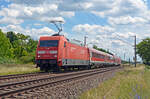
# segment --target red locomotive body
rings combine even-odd
[[[88,48],[86,48],[86,47],[71,43],[63,36],[50,36],[48,37],[41,37],[38,44],[36,52],[36,63],[38,67],[40,67],[41,70],[45,70],[46,71],[52,69],[59,69],[61,66],[61,68],[72,67],[85,66],[89,65],[89,59]]]
[[[120,65],[121,63],[120,58],[119,58],[116,56],[111,55],[97,50],[88,48],[84,46],[77,44],[71,42],[63,36],[59,35],[53,35],[55,36],[50,36],[40,37],[40,39],[37,47],[36,54],[36,63],[39,68],[40,66],[40,69],[45,71],[52,70],[59,70],[60,68],[64,68],[64,69],[69,67],[73,68],[76,67],[80,68],[79,67],[89,68],[93,66],[102,66]]]
[[[65,45],[61,52],[63,53],[62,56],[62,66],[77,66],[75,65],[80,66],[85,66],[89,64],[89,59],[88,48],[86,48],[86,47],[71,43],[67,41],[68,42],[64,42],[64,46]]]

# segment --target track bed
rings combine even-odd
[[[111,67],[107,68],[103,68],[88,70],[80,71],[76,72],[64,73],[54,74],[50,75],[50,74],[43,73],[39,76],[35,76],[34,79],[30,79],[22,80],[23,81],[18,80],[17,82],[12,82],[0,84],[0,97],[13,98],[24,98],[35,97],[35,93],[41,90],[44,92],[45,89],[48,88],[54,88],[54,87],[63,85],[68,83],[73,82],[84,79],[88,77],[91,77],[95,75],[101,74],[118,69],[120,69],[120,67]],[[21,76],[20,80],[22,78]],[[19,80],[19,77],[18,78]]]

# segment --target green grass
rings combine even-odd
[[[145,67],[144,65],[139,65],[135,68],[136,67],[125,67],[125,70],[117,73],[116,72],[116,76],[111,79],[106,81],[102,83],[96,88],[90,90],[84,93],[80,96],[80,99],[150,99],[150,71],[149,67]]]
[[[19,60],[10,58],[4,57],[0,57],[0,64],[14,64],[19,62],[17,61]]]
[[[30,64],[0,64],[0,75],[4,75],[17,74],[31,73],[35,72],[39,72],[40,70],[36,68],[35,67],[34,65]]]

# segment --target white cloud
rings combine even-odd
[[[123,33],[116,32],[112,34],[112,37],[117,37],[125,39],[129,39],[128,38],[136,35],[136,34],[132,32],[129,32]]]
[[[49,12],[46,10],[57,10],[57,13],[61,12],[65,12],[67,13],[68,11],[72,13],[69,14],[71,14],[77,11],[84,11],[91,12],[97,15],[104,16],[116,16],[137,15],[145,13],[148,9],[146,3],[146,1],[140,0],[80,0],[82,1],[74,0],[63,0],[65,1],[59,0],[43,0],[41,3],[41,0],[13,0],[11,1],[17,5],[23,5],[33,9],[38,9],[36,8],[38,5],[39,9],[39,10],[36,11],[43,12],[41,11]],[[41,10],[42,9],[44,10]]]
[[[120,40],[113,40],[111,43],[113,47],[116,47],[114,48],[126,45],[125,43]]]
[[[51,4],[57,4],[58,6],[59,11],[83,11],[87,10],[85,11],[90,11],[94,10],[101,11],[107,10],[112,8],[113,5],[114,7],[115,2],[114,4],[114,0],[91,0],[93,1],[89,0],[80,0],[82,1],[74,0],[62,0],[64,1],[60,0],[41,0],[43,1],[39,0],[20,0],[22,1],[18,0],[10,0],[14,3],[19,5],[34,6],[44,5],[47,4],[47,5]],[[49,6],[45,6],[47,7]]]
[[[36,23],[35,22],[34,26],[42,26],[42,24]]]
[[[5,17],[1,19],[0,18],[0,22],[1,26],[3,24],[19,24],[25,21],[21,20],[23,19],[18,19],[10,17]]]
[[[0,27],[4,32],[13,31],[17,33],[22,33],[26,35],[30,35],[32,38],[37,39],[41,36],[46,36],[47,35],[48,36],[53,34],[56,33],[55,31],[48,27],[43,27],[38,29],[34,28],[22,28],[21,26],[17,25],[8,25],[5,27]]]
[[[17,33],[26,33],[26,30],[21,27],[22,26],[16,25],[9,25],[1,27],[0,27],[4,32],[13,31]]]
[[[57,7],[61,10],[66,11],[94,11],[92,10],[100,11],[104,11],[112,8],[113,4],[114,4],[113,0],[80,0],[82,1],[74,0],[66,0],[64,1],[60,3],[59,2],[59,7]]]
[[[73,31],[78,32],[90,34],[97,34],[110,33],[114,31],[114,28],[112,28],[108,26],[92,25],[86,24],[81,24],[77,25],[73,27]]]
[[[51,20],[52,19],[64,21],[64,18],[62,17],[71,17],[75,15],[74,12],[68,11],[70,12],[60,11],[59,11],[57,7],[59,6],[56,4],[45,4],[45,3],[41,5],[35,6],[32,5],[32,6],[25,5],[21,4],[17,4],[11,3],[13,4],[8,5],[8,8],[2,8],[0,11],[0,16],[3,18],[0,18],[0,21],[5,23],[2,24],[12,24],[17,22],[17,24],[20,24],[26,20],[30,20],[41,21],[47,22]],[[14,22],[15,18],[18,21]],[[7,20],[8,18],[8,22],[6,22]],[[22,20],[24,21],[19,21]]]
[[[41,18],[41,21],[45,22],[56,21],[60,21],[64,23],[65,23],[65,20],[61,17],[45,17]]]
[[[111,9],[103,11],[97,11],[93,12],[97,15],[105,17],[103,16],[110,16],[114,17],[119,16],[125,16],[129,15],[132,16],[136,16],[140,15],[142,16],[144,12],[145,14],[148,9],[145,3],[141,0],[115,0]]]
[[[18,11],[14,9],[3,8],[3,11],[0,11],[0,15],[3,16],[16,17],[19,15],[19,11]]]
[[[31,5],[40,5],[41,4],[48,3],[48,0],[44,0],[40,1],[42,0],[8,0],[11,1],[14,3],[18,4]],[[49,0],[49,1],[53,1],[51,0]]]
[[[146,23],[149,21],[145,19],[140,17],[136,17],[126,16],[121,16],[123,17],[119,17],[115,18],[111,17],[108,18],[108,22],[112,25],[123,25],[136,24],[140,23],[141,24]]]
[[[61,10],[60,15],[66,17],[70,17],[68,18],[75,16],[75,13],[70,11],[64,12],[66,11],[62,11]]]
[[[53,30],[47,27],[42,27],[44,28],[38,29],[32,28],[31,32],[32,30],[32,33],[37,34],[43,35],[44,34],[51,34],[55,33]],[[37,31],[38,31],[38,32],[37,33]]]

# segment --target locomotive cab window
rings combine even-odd
[[[40,43],[39,47],[57,47],[58,45],[58,40],[41,40]]]

